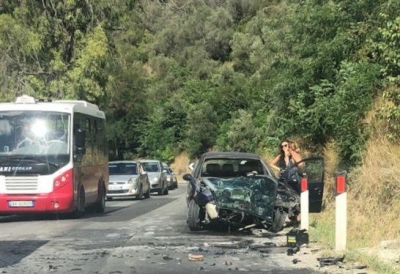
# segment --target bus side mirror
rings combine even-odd
[[[84,131],[81,129],[77,129],[75,135],[75,141],[76,153],[81,155],[85,154],[85,139],[86,141],[85,131]]]

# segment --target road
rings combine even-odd
[[[105,214],[88,213],[78,220],[64,219],[53,216],[16,216],[0,217],[0,273],[96,273],[100,274],[129,273],[151,274],[156,273],[241,273],[245,272],[256,273],[264,273],[269,271],[275,273],[319,273],[315,267],[318,263],[311,248],[303,248],[292,256],[287,256],[286,237],[283,232],[279,235],[264,233],[260,236],[255,233],[237,233],[204,231],[200,232],[190,232],[186,225],[185,185],[181,184],[179,188],[174,190],[167,196],[152,195],[150,199],[138,201],[132,200],[119,200],[107,201]],[[204,256],[203,261],[191,261],[187,258],[190,253]]]

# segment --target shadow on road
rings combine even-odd
[[[92,208],[88,208],[85,213],[80,219],[89,220],[95,222],[107,222],[111,221],[115,222],[120,221],[126,221],[139,216],[145,214],[171,202],[177,199],[175,198],[160,198],[154,199],[146,199],[139,202],[133,205],[129,204],[125,206],[113,206],[111,202],[107,202],[106,205],[106,209],[104,213],[95,213]],[[49,214],[31,214],[6,215],[0,216],[0,223],[15,222],[40,221],[63,220],[72,220],[67,214],[47,213]],[[133,206],[135,209],[131,210]],[[107,204],[111,206],[107,206]]]
[[[16,264],[24,258],[28,256],[36,250],[47,243],[49,241],[39,240],[24,240],[22,241],[0,241],[0,269],[6,267]],[[7,273],[6,271],[1,273]]]

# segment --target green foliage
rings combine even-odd
[[[183,112],[179,103],[173,104],[172,102],[165,105],[164,109],[156,108],[154,109],[152,114],[149,116],[151,120],[146,121],[140,125],[139,138],[141,146],[139,152],[142,155],[146,155],[153,158],[158,158],[168,162],[172,160],[176,154],[177,154],[182,150],[181,145],[184,135],[184,127],[185,113]]]
[[[195,105],[190,107],[188,111],[186,131],[186,150],[191,158],[198,157],[209,149],[213,147],[216,141],[218,127],[215,121],[217,121],[217,114],[215,110],[211,104],[206,102],[200,102]]]
[[[383,91],[383,96],[391,103],[383,107],[381,111],[384,120],[388,126],[388,137],[395,141],[400,141],[400,94],[399,90],[400,84],[400,52],[399,54],[400,40],[399,30],[400,28],[400,17],[397,17],[392,20],[388,20],[385,25],[379,28],[379,41],[376,45],[377,52],[376,53],[376,58],[381,61],[383,66],[382,73],[385,78],[387,88]],[[381,17],[386,20],[389,19],[387,14],[381,14]]]
[[[382,112],[389,126],[391,137],[399,137],[400,101],[397,89],[399,83],[398,48],[400,40],[398,33],[400,4],[395,1],[351,0],[313,1],[243,0],[221,1],[128,1],[122,0],[100,1],[16,1],[6,0],[0,7],[0,100],[11,100],[17,95],[25,93],[41,97],[85,99],[98,104],[107,114],[111,158],[155,157],[168,161],[176,154],[186,149],[193,158],[211,149],[249,151],[274,151],[280,139],[295,137],[316,153],[329,141],[334,141],[343,163],[356,164],[369,130],[363,121],[384,80],[388,87],[383,94],[391,103]]]
[[[256,152],[258,148],[258,144],[262,141],[263,137],[261,130],[255,126],[252,115],[244,110],[238,110],[232,117],[230,120],[226,121],[225,125],[221,126],[221,130],[217,140],[217,144],[216,148],[222,151]]]

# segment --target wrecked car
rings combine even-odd
[[[209,152],[202,155],[193,170],[192,174],[184,174],[183,179],[188,181],[187,198],[188,214],[187,223],[190,230],[195,231],[212,228],[216,224],[227,224],[229,228],[243,230],[253,228],[264,228],[270,231],[275,232],[281,231],[286,223],[295,224],[300,213],[300,181],[303,176],[307,176],[309,187],[309,206],[310,212],[320,212],[322,208],[322,198],[324,183],[324,162],[322,157],[315,157],[302,160],[294,167],[281,173],[277,178],[271,168],[259,155],[251,153],[235,152]]]

